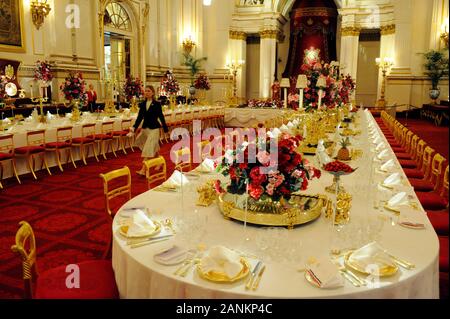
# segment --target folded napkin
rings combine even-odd
[[[425,222],[424,217],[425,217],[423,213],[417,210],[407,207],[405,207],[405,208],[401,210],[400,216],[398,222],[398,224],[402,225],[402,226],[421,229],[425,228]]]
[[[211,173],[215,171],[215,165],[214,161],[208,158],[206,158],[196,169],[196,171],[202,172]]]
[[[14,125],[10,127],[7,131],[9,133],[15,133],[19,131],[16,125]]]
[[[293,129],[295,126],[292,122],[288,122],[287,126],[289,129]]]
[[[243,266],[240,260],[240,256],[236,253],[225,247],[221,246],[216,246],[211,248],[206,256],[201,259],[201,266],[202,270],[206,273],[213,272],[224,273],[230,278],[235,278],[241,271]]]
[[[289,131],[289,127],[288,127],[284,124],[280,127],[280,131],[284,133],[288,133]]]
[[[385,143],[382,142],[380,143],[376,146],[376,151],[379,152],[385,148]]]
[[[349,259],[350,262],[358,264],[358,266],[364,269],[364,270],[368,269],[371,265],[387,266],[396,267],[394,262],[380,245],[375,242],[373,242],[357,250],[352,253]]]
[[[398,207],[399,206],[408,205],[409,202],[407,194],[405,192],[401,192],[392,197],[388,202],[388,206],[392,208]]]
[[[33,117],[31,116],[28,117],[24,119],[26,120],[23,121],[28,122],[32,122],[33,121]]]
[[[379,145],[382,141],[381,142],[381,137],[379,135],[374,139],[373,143],[377,145]]]
[[[55,118],[55,116],[48,111],[46,116],[48,120],[49,119],[50,120]]]
[[[128,237],[136,237],[145,236],[154,232],[156,228],[155,224],[146,216],[144,212],[139,210],[137,213],[132,216],[132,224],[129,228],[127,234]]]
[[[277,137],[283,132],[277,128],[273,129],[273,130],[268,132],[267,135],[269,137],[275,139],[279,138]]]
[[[39,129],[37,130],[42,129],[46,127],[46,125],[42,123],[39,123],[36,127],[36,129]]]
[[[306,271],[310,276],[313,281],[322,289],[328,289],[341,287],[344,285],[344,281],[341,275],[340,275],[338,267],[329,260],[324,258],[318,258],[314,263],[306,264]]]
[[[392,186],[400,184],[401,182],[400,174],[398,173],[394,173],[384,180],[383,185],[388,186]]]
[[[300,125],[299,124],[299,122],[296,118],[295,121],[294,119],[292,123],[296,126]]]
[[[5,118],[4,120],[3,118],[3,124],[7,124],[5,125],[10,124],[11,124],[11,120],[9,118]]]
[[[175,170],[171,177],[165,182],[161,185],[163,185],[163,187],[172,188],[177,188],[183,185],[183,186],[188,184],[190,182],[189,181],[186,176],[179,171],[177,170]]]
[[[388,156],[389,155],[389,151],[390,150],[386,149],[382,151],[378,154],[377,158],[381,160],[382,159]]]
[[[395,160],[391,159],[389,160],[380,167],[381,170],[386,171],[394,167],[395,167],[394,161]]]
[[[67,113],[66,116],[66,118],[70,118],[68,119],[72,118],[72,113]]]

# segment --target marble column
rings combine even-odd
[[[279,33],[277,30],[265,30],[260,33],[261,40],[260,45],[260,98],[265,99],[271,97],[271,87],[273,83],[275,75],[276,63],[276,54],[277,40]]]
[[[246,51],[247,44],[246,42],[247,36],[245,32],[237,31],[229,31],[229,42],[230,50],[229,60],[237,61],[245,61],[247,52]],[[240,97],[245,98],[246,90],[246,66],[247,60],[242,67],[238,70],[237,77],[237,96]]]
[[[401,76],[411,76],[411,59],[412,45],[411,45],[413,34],[411,34],[412,26],[414,19],[413,14],[412,1],[408,0],[397,0],[394,13],[396,22],[395,29],[395,49],[394,66],[391,73],[392,75]]]
[[[387,57],[394,58],[395,54],[395,25],[391,25],[381,26],[380,53],[379,57],[382,58]],[[380,98],[383,79],[382,72],[383,71],[379,70],[378,83],[377,100]]]
[[[354,80],[357,75],[358,57],[358,52],[360,28],[354,27],[343,27],[341,30],[341,47],[340,58],[341,72],[345,74],[350,74]]]

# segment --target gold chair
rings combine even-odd
[[[66,165],[70,159],[74,167],[77,168],[73,158],[72,149],[72,126],[68,127],[62,127],[57,129],[57,141],[55,142],[45,144],[45,148],[47,152],[55,152],[55,155],[58,166],[62,173],[64,171],[62,166],[61,159],[61,151],[66,151],[67,157]]]
[[[184,148],[174,152],[175,158],[175,164],[176,162],[175,170],[180,170],[178,171],[186,172],[191,171],[192,167],[191,154],[191,152],[189,148]]]
[[[443,181],[442,190],[440,196],[443,197],[447,197],[448,199],[449,193],[449,166],[448,164],[444,174]]]
[[[143,162],[146,170],[146,176],[148,183],[148,188],[151,189],[153,185],[159,182],[165,182],[167,178],[167,168],[165,159],[161,155],[157,158],[151,159]]]
[[[428,180],[431,174],[431,166],[433,158],[433,154],[435,153],[435,150],[428,146],[427,146],[424,151],[423,155],[422,166],[422,170],[424,173],[424,179],[427,180]]]
[[[16,165],[15,160],[15,152],[13,139],[13,135],[11,134],[6,134],[8,135],[4,135],[0,136],[0,189],[3,189],[3,186],[1,182],[3,178],[3,166],[5,162],[11,162],[11,167],[12,165],[13,172],[20,185],[22,183],[21,182],[17,173]]]
[[[99,162],[97,155],[95,144],[95,139],[96,133],[95,128],[95,124],[86,124],[82,126],[82,137],[74,138],[72,140],[72,145],[75,147],[79,147],[79,152],[84,164],[87,165],[86,159],[86,155],[89,156],[89,145],[92,148],[96,161]],[[87,155],[85,152],[85,147],[87,147]]]
[[[102,177],[104,187],[105,205],[106,212],[111,216],[113,215],[110,208],[110,200],[122,195],[128,195],[128,199],[131,200],[131,175],[130,170],[126,165],[124,168],[112,171],[105,174],[100,174],[101,179]],[[111,181],[116,181],[121,178],[126,178],[126,182],[122,185],[114,185],[114,187],[111,187],[110,184]]]
[[[134,137],[132,136],[128,136],[132,124],[132,120],[130,119],[126,119],[121,121],[121,130],[119,131],[115,131],[112,133],[113,137],[113,140],[117,140],[116,147],[117,150],[121,149],[126,156],[127,154],[126,149],[127,141],[133,153],[134,151],[133,145]]]
[[[112,121],[108,121],[110,122],[103,122],[101,128],[102,133],[100,134],[96,134],[95,137],[95,141],[100,144],[99,145],[100,147],[99,154],[101,153],[104,159],[107,160],[106,153],[108,153],[108,150],[111,149],[115,157],[117,157],[114,148],[112,144],[113,140],[114,122]]]
[[[16,156],[26,157],[28,166],[34,178],[37,179],[34,169],[35,169],[35,155],[40,155],[42,160],[41,169],[45,166],[49,175],[52,175],[47,163],[45,155],[46,151],[44,144],[46,144],[45,139],[45,130],[36,130],[38,131],[27,132],[27,146],[23,147],[16,148],[15,151]]]
[[[67,286],[67,279],[69,274],[66,270],[66,265],[61,266],[49,269],[41,273],[37,272],[37,253],[35,236],[32,228],[29,223],[21,220],[20,225],[15,237],[15,243],[11,248],[12,252],[17,253],[21,258],[23,271],[22,275],[24,283],[24,298],[27,299],[35,298],[40,299],[117,299],[119,296],[115,280],[111,262],[106,260],[98,260],[86,261],[75,263],[82,277],[81,281],[90,284],[85,284],[76,289],[72,289]]]
[[[429,177],[430,182],[434,185],[434,190],[437,191],[441,186],[442,174],[444,169],[444,165],[447,160],[441,155],[438,152],[434,157],[432,161],[430,170]]]
[[[204,141],[197,143],[199,159],[204,160],[207,158],[211,158],[211,150],[212,152],[211,142],[209,141]]]

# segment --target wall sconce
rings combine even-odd
[[[441,28],[441,33],[440,37],[441,39],[444,43],[445,48],[448,49],[449,47],[449,24],[448,17],[447,17]]]
[[[47,2],[47,0],[34,0],[30,3],[32,18],[32,20],[38,31],[43,24],[45,19],[51,10],[50,6]]]
[[[189,38],[184,40],[182,44],[184,51],[188,54],[190,54],[196,45],[196,44],[189,36]]]

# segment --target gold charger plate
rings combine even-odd
[[[352,254],[353,254],[353,251],[352,251],[345,255],[344,259],[344,263],[346,267],[350,269],[366,275],[372,275],[382,277],[387,277],[392,276],[396,274],[398,270],[398,266],[392,261],[393,266],[384,264],[382,265],[378,265],[379,267],[379,274],[374,272],[367,272],[365,268],[361,265],[355,262],[350,259]]]
[[[200,277],[204,279],[212,282],[221,283],[233,283],[241,280],[248,276],[250,272],[250,266],[248,262],[245,258],[241,258],[240,261],[242,265],[242,269],[241,269],[240,273],[233,278],[228,277],[225,273],[219,272],[209,271],[211,272],[204,272],[202,269],[201,264],[200,262],[197,266],[197,271]]]
[[[155,224],[155,229],[153,232],[149,232],[148,234],[140,236],[128,236],[128,230],[130,226],[126,225],[124,225],[120,226],[119,231],[120,234],[128,238],[145,238],[154,236],[160,233],[161,229],[161,224],[155,221],[152,222]]]

